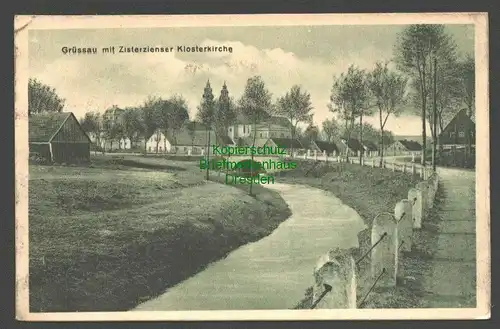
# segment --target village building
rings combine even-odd
[[[29,117],[29,147],[30,153],[35,153],[49,161],[59,163],[69,163],[88,162],[90,159],[90,149],[91,141],[72,112],[63,112],[61,113],[44,113],[33,115]]]
[[[362,144],[364,151],[364,155],[368,156],[369,157],[377,156],[379,152],[378,147],[376,144],[371,141],[367,140],[365,142],[364,140]]]
[[[269,138],[264,144],[264,146],[275,147],[279,147],[280,149],[284,149],[287,155],[291,155],[292,148],[294,152],[302,151],[302,152],[306,149],[298,139],[284,138],[279,138],[273,137],[275,138]]]
[[[338,143],[340,154],[341,154],[345,156],[358,156],[360,151],[361,153],[364,149],[362,145],[359,141],[359,140],[352,138],[348,139],[342,138],[341,137],[339,145]]]
[[[410,140],[396,140],[394,143],[387,147],[386,151],[386,155],[416,155],[421,153],[422,149],[422,148],[421,144],[416,141]]]
[[[325,153],[328,155],[334,155],[332,156],[338,155],[339,151],[339,150],[336,144],[332,142],[329,142],[317,140],[313,140],[310,145],[309,148],[310,149],[317,152],[322,154]]]
[[[468,116],[466,109],[461,109],[446,126],[440,134],[438,138],[439,143],[443,149],[457,149],[464,148],[470,143],[471,147],[475,147],[475,124],[473,120]]]
[[[256,138],[265,138],[265,139],[274,137],[283,138],[291,138],[291,126],[289,121],[287,118],[275,116],[271,116],[271,117],[256,124],[255,126],[256,134]],[[228,127],[227,134],[233,141],[239,138],[253,137],[254,124],[242,115],[239,114],[236,119],[236,122]]]
[[[161,129],[158,129],[147,139],[145,147],[146,147],[146,152],[151,153],[168,153],[172,150],[172,146],[171,142],[165,135],[162,131]]]

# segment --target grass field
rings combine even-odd
[[[420,181],[419,177],[389,170],[346,163],[328,163],[297,160],[297,170],[283,172],[278,180],[284,183],[302,184],[322,189],[331,192],[358,213],[363,219],[369,229],[365,230],[358,235],[360,247],[353,257],[357,259],[371,247],[371,225],[375,216],[383,212],[393,213],[396,203],[407,198],[408,190]],[[383,291],[376,290],[371,293],[364,306],[365,308],[376,307],[414,307],[418,301],[416,290],[408,285],[399,285],[395,290]],[[359,263],[358,271],[361,275],[358,279],[358,300],[362,299],[371,286],[373,280],[367,276],[369,267],[369,256]],[[406,269],[405,273],[411,276],[421,274],[426,262],[419,252],[415,257],[403,257],[401,267]],[[308,291],[306,297],[297,308],[307,307],[311,300]]]
[[[204,181],[204,174],[194,162],[127,156],[115,158],[108,156],[95,156],[89,167],[45,166],[30,165],[29,195],[30,265],[30,307],[32,312],[69,311],[111,311],[128,310],[140,302],[151,298],[202,269],[211,262],[220,259],[239,246],[259,239],[271,233],[291,213],[287,205],[276,192],[254,185],[255,198],[246,193],[247,186],[234,187],[216,183],[223,180],[212,172],[213,182]]]

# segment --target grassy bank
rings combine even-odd
[[[331,192],[347,205],[355,210],[362,217],[368,228],[358,235],[360,248],[355,251],[354,258],[357,259],[371,247],[371,227],[374,217],[383,212],[393,213],[395,204],[401,200],[407,198],[408,190],[420,181],[419,177],[379,168],[363,167],[356,164],[342,163],[328,163],[297,160],[297,169],[281,173],[281,177],[277,181],[285,183],[302,184],[322,189]],[[413,288],[404,285],[398,287],[397,290],[372,292],[364,305],[365,308],[376,307],[413,307],[417,301],[416,294]],[[359,264],[358,291],[358,300],[362,299],[373,283],[373,279],[368,276],[369,262],[369,257]],[[414,258],[403,257],[401,266],[411,272],[415,269],[421,270],[423,259],[418,252]],[[310,291],[308,291],[305,298],[297,308],[306,308],[311,304]]]
[[[203,269],[208,264],[223,257],[239,246],[259,239],[269,234],[291,214],[289,208],[277,193],[254,185],[255,198],[248,196],[243,185],[238,188],[204,180],[204,174],[194,162],[127,156],[122,157],[96,156],[88,167],[30,166],[29,199],[30,261],[30,311],[111,311],[128,310]],[[221,178],[212,174],[216,181]]]

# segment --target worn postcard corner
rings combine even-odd
[[[16,317],[24,321],[286,320],[429,319],[490,319],[490,249],[488,32],[486,13],[424,13],[420,14],[384,14],[129,16],[16,16],[14,20],[15,58],[16,271]]]

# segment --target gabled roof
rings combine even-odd
[[[228,136],[227,135],[223,135],[218,137],[218,143],[222,145],[233,145],[234,143],[232,139]]]
[[[261,147],[265,145],[265,143],[270,139],[264,138],[256,138],[255,140],[255,144],[253,144],[253,138],[249,137],[240,137],[235,140],[235,144],[239,146],[250,146],[255,145],[255,147]]]
[[[298,139],[284,138],[274,138],[274,137],[269,139],[277,146],[281,148],[289,149],[293,148],[296,149],[300,149],[304,148],[300,141]]]
[[[408,150],[413,151],[418,151],[422,149],[422,147],[418,142],[410,140],[402,140],[398,141]]]
[[[355,151],[362,151],[363,149],[363,147],[359,141],[359,140],[352,138],[350,138],[346,144],[346,138],[342,138],[342,142],[348,146],[350,150]]]
[[[72,112],[50,112],[48,113],[44,113],[34,114],[29,117],[29,143],[50,143],[63,126],[66,121],[72,116],[79,126],[78,120],[74,116]],[[86,136],[90,143],[91,141],[87,134],[82,129],[82,133]]]
[[[475,124],[473,120],[468,116],[467,111],[466,109],[462,109],[455,115],[445,127],[441,133],[441,135],[444,134],[448,133],[454,126],[460,122],[464,123],[464,125],[467,125],[475,128]]]
[[[335,143],[317,140],[314,140],[313,143],[315,143],[318,148],[322,151],[326,151],[327,153],[338,152],[338,148],[336,144]]]
[[[276,116],[271,116],[269,115],[268,117],[262,120],[257,123],[259,125],[273,124],[282,126],[288,128],[290,127],[290,122],[286,117]],[[240,113],[238,113],[234,124],[252,124],[251,120],[250,120]]]
[[[194,146],[206,146],[208,141],[208,134],[206,130],[195,130],[191,134],[188,129],[181,129],[175,136],[176,141],[176,145],[189,146],[193,145]],[[210,144],[217,144],[217,143],[214,131],[210,131]],[[173,143],[171,136],[168,140]]]
[[[377,145],[371,141],[366,140],[368,141],[363,141],[363,144],[368,151],[377,151],[378,149]]]

